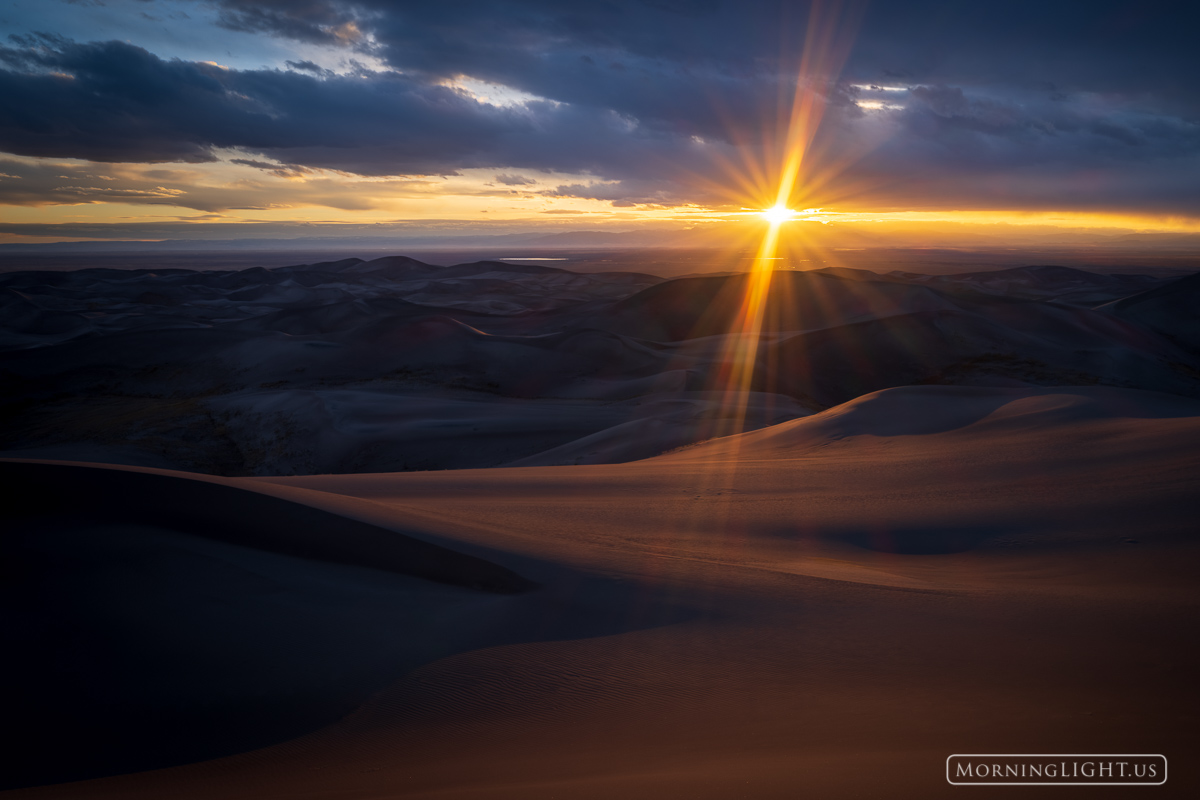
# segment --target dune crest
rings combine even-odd
[[[732,454],[744,459],[799,453],[850,437],[920,437],[935,434],[993,436],[1005,431],[1046,429],[1050,431],[1069,425],[1099,420],[1200,418],[1200,401],[1171,395],[1098,387],[1061,387],[1036,390],[983,387],[912,386],[877,391],[814,415],[755,431],[699,444],[658,457],[663,460],[706,460]]]
[[[1097,274],[1053,266],[936,276],[830,268],[805,272],[782,270],[773,275],[749,388],[755,397],[746,420],[729,420],[722,398],[746,274],[732,273],[669,280],[634,272],[578,273],[555,267],[484,261],[441,267],[402,256],[233,271],[84,269],[73,272],[0,273],[0,368],[9,380],[14,421],[0,437],[0,453],[9,457],[95,460],[233,476],[481,468],[505,465],[610,463],[648,457],[734,430],[749,430],[804,416],[882,389],[919,384],[970,386],[1116,386],[1200,397],[1200,352],[1189,344],[1191,280]]]

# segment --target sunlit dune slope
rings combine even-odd
[[[942,440],[955,447],[973,438],[992,441],[993,446],[1012,447],[1011,437],[1044,435],[1054,438],[1085,438],[1090,426],[1113,434],[1125,426],[1152,432],[1156,424],[1187,429],[1194,425],[1200,403],[1190,398],[1101,387],[1064,387],[1035,390],[974,387],[914,386],[874,392],[813,416],[780,424],[742,435],[712,440],[659,458],[655,461],[687,461],[708,462],[721,459],[792,459],[822,452],[823,448],[855,442],[886,442],[891,446],[909,445],[935,449]],[[992,453],[979,453],[980,461],[991,461]]]
[[[263,556],[225,549],[184,572],[132,552],[206,552],[194,534],[96,526],[74,535],[55,529],[33,575],[86,596],[96,587],[127,585],[154,610],[149,622],[129,605],[77,617],[81,628],[120,621],[123,638],[105,662],[83,668],[43,640],[20,650],[48,665],[31,702],[53,710],[48,680],[63,697],[78,697],[104,663],[142,676],[150,664],[173,694],[174,721],[157,730],[166,742],[194,710],[179,698],[212,696],[215,686],[299,680],[311,664],[354,662],[327,673],[322,702],[362,702],[363,670],[396,676],[352,715],[288,742],[198,765],[13,793],[19,798],[312,798],[791,797],[949,797],[944,758],[954,752],[1163,752],[1173,767],[1161,797],[1192,797],[1199,784],[1187,756],[1197,744],[1200,653],[1188,631],[1197,613],[1200,405],[1186,398],[1113,388],[1010,389],[927,386],[885,390],[810,417],[627,464],[218,481],[480,557],[541,585],[521,595],[452,595],[460,612],[441,611],[438,583],[392,595],[382,572],[339,578],[309,559],[264,567]],[[252,651],[212,631],[195,640],[197,621],[224,607],[237,610],[240,631],[283,618],[268,641],[270,678],[239,659]],[[369,615],[323,599],[334,585],[354,595],[377,586]],[[369,626],[403,618],[405,657]],[[224,577],[231,564],[271,578],[260,590]],[[239,702],[206,712],[210,732],[238,714]],[[287,703],[293,712],[331,707],[301,693]],[[329,623],[360,644],[332,644]],[[205,675],[190,668],[195,641]]]
[[[514,531],[557,524],[572,530],[608,531],[626,543],[642,539],[670,558],[670,532],[688,531],[689,541],[720,550],[730,529],[775,547],[828,546],[822,533],[864,532],[874,526],[948,528],[966,526],[989,532],[985,539],[1041,529],[1049,539],[1071,533],[1112,542],[1121,540],[1129,526],[1180,533],[1191,528],[1181,509],[1198,507],[1200,496],[1193,491],[1200,473],[1200,402],[1170,395],[1102,387],[1059,387],[1038,389],[926,386],[884,390],[811,416],[740,435],[716,439],[658,457],[622,465],[395,475],[357,475],[254,479],[398,503],[427,510],[454,497],[454,508],[436,512],[449,517],[469,511],[476,521],[515,515]],[[1140,509],[1141,519],[1108,517],[1098,511],[1111,501]],[[556,510],[543,521],[536,522],[546,511],[545,503]],[[1161,507],[1146,499],[1173,498]]]

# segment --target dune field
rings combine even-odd
[[[583,274],[486,262],[443,268],[398,258],[246,272],[12,273],[0,276],[5,298],[4,557],[6,716],[14,736],[0,778],[4,798],[934,798],[962,792],[1190,797],[1200,792],[1200,648],[1193,631],[1200,607],[1200,361],[1194,277],[1105,276],[1049,266],[954,276],[825,271],[775,275],[750,380],[735,398],[720,381],[738,344],[737,305],[747,278]],[[973,789],[948,785],[945,759],[955,753],[1163,753],[1170,779],[1160,787]]]
[[[876,800],[1200,798],[1200,98],[1195,81],[1200,4],[1183,2],[870,0],[458,0],[14,0],[0,5],[0,762],[0,800]]]

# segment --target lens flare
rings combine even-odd
[[[793,219],[797,212],[794,211],[780,204],[773,207],[762,212],[762,216],[774,225]]]
[[[681,336],[690,344],[677,350],[678,370],[685,388],[698,356],[710,365],[703,389],[717,398],[720,407],[697,423],[693,434],[697,440],[731,436],[722,459],[705,464],[695,473],[694,498],[710,500],[686,505],[673,529],[663,531],[664,547],[675,541],[685,549],[697,530],[720,531],[724,558],[737,559],[748,534],[731,499],[738,491],[741,432],[775,421],[776,386],[802,384],[808,360],[781,346],[807,327],[797,309],[825,303],[819,281],[797,282],[789,270],[822,267],[835,257],[822,245],[820,229],[829,216],[822,210],[831,178],[844,169],[844,157],[832,155],[816,136],[851,42],[862,0],[815,0],[808,5],[807,24],[795,19],[781,18],[781,31],[804,31],[802,48],[795,60],[785,40],[780,62],[792,74],[781,81],[777,105],[748,126],[751,116],[726,114],[736,155],[712,157],[722,169],[724,182],[696,174],[697,185],[724,196],[746,216],[760,218],[767,224],[740,227],[736,254],[754,253],[749,273],[729,276],[694,323],[696,336]],[[657,570],[686,570],[687,559],[654,559]],[[817,295],[800,303],[789,293],[802,284]],[[713,336],[709,324],[718,319],[724,328],[724,335]],[[783,12],[788,16],[801,4],[783,4]]]
[[[811,202],[840,164],[825,164],[814,142],[849,47],[861,4],[851,0],[816,0],[811,5],[794,78],[781,96],[776,112],[764,119],[760,130],[763,146],[746,150],[759,153],[759,160],[742,163],[740,172],[730,163],[730,173],[746,198],[758,201],[744,204],[745,210],[755,208],[768,225],[757,245],[752,268],[742,281],[740,309],[718,356],[719,367],[712,388],[721,391],[725,407],[721,422],[711,434],[722,437],[746,430],[746,412],[756,392],[769,391],[774,382],[769,372],[785,365],[760,363],[767,357],[764,346],[776,338],[768,323],[768,309],[787,305],[786,297],[771,298],[774,272],[814,245],[807,221],[827,221],[812,215],[821,210]],[[798,259],[814,265],[822,260]]]

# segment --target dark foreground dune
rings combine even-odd
[[[1101,387],[1022,389],[928,386],[886,390],[806,418],[633,463],[416,473],[227,479],[64,465],[7,464],[6,482],[55,487],[56,496],[6,533],[7,615],[17,619],[8,663],[8,726],[21,734],[8,786],[199,761],[165,769],[13,791],[12,798],[646,798],[942,797],[968,792],[1033,796],[1197,796],[1200,650],[1195,638],[1200,570],[1200,403],[1175,396]],[[1129,789],[954,789],[943,778],[948,754],[1001,753],[1165,753],[1171,765],[1166,786]],[[423,542],[442,569],[441,583],[349,560],[340,534],[320,541],[325,522],[387,553]],[[99,486],[131,509],[144,502],[177,510],[130,520],[96,509]],[[314,550],[282,552],[279,525],[303,527]],[[193,500],[216,498],[214,486],[239,500],[206,504],[204,525],[181,524]],[[519,583],[499,592],[461,585],[471,569]]]

